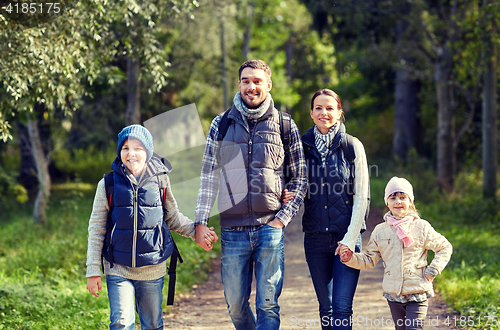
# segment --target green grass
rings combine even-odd
[[[436,278],[436,286],[449,305],[466,317],[471,316],[475,321],[471,327],[481,329],[498,329],[498,326],[485,326],[487,318],[500,320],[500,256],[498,252],[500,248],[500,207],[492,202],[484,202],[480,194],[473,194],[459,199],[452,199],[420,207],[423,216],[428,218],[438,231],[447,237],[454,247],[452,258],[442,275]],[[477,322],[480,318],[483,322]]]
[[[3,207],[0,223],[0,329],[24,329],[28,330],[49,329],[104,329],[109,323],[109,310],[105,282],[99,299],[91,295],[86,291],[85,264],[86,258],[88,221],[91,211],[95,186],[62,185],[53,191],[48,211],[48,221],[46,225],[35,224],[31,218],[31,205]],[[178,265],[177,282],[177,293],[189,290],[194,284],[204,280],[212,259],[217,257],[220,247],[219,243],[208,254],[191,240],[180,236],[174,233],[174,237],[185,263]],[[195,199],[197,189],[188,197]],[[163,295],[167,294],[167,284]]]
[[[5,329],[104,329],[109,322],[109,311],[105,283],[100,298],[95,298],[86,291],[85,265],[87,242],[87,229],[95,185],[65,184],[54,187],[48,212],[48,223],[43,226],[32,221],[30,205],[2,207],[0,223],[0,330]],[[432,172],[418,173],[421,169],[400,168],[392,171],[384,166],[379,177],[371,177],[372,206],[381,207],[383,202],[383,190],[389,178],[394,175],[407,177],[414,186],[417,205],[423,218],[427,220],[453,244],[454,251],[450,262],[442,274],[436,278],[435,284],[450,307],[459,311],[462,317],[472,317],[475,329],[499,329],[485,325],[487,318],[500,320],[500,206],[493,202],[483,200],[481,193],[481,174],[472,172],[460,175],[457,181],[457,192],[450,196],[440,195],[433,187]],[[220,244],[216,244],[214,250],[207,253],[193,242],[174,233],[174,237],[185,261],[178,266],[177,293],[190,290],[194,284],[204,280],[211,262],[220,251]],[[181,211],[189,217],[193,217],[198,182],[194,180],[173,185],[173,190]],[[220,233],[215,217],[210,223]]]

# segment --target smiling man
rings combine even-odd
[[[290,125],[290,151],[289,164],[285,164],[285,154],[281,133],[280,114],[275,108],[270,92],[272,85],[270,68],[263,60],[251,60],[242,64],[239,70],[238,92],[233,99],[234,104],[226,113],[219,114],[212,122],[203,159],[200,188],[196,208],[197,241],[203,239],[212,207],[218,194],[218,209],[220,213],[221,233],[221,271],[225,297],[232,322],[237,330],[256,329],[268,330],[279,329],[280,321],[278,299],[282,289],[284,269],[284,227],[290,222],[302,203],[306,188],[306,166],[299,131],[292,119]],[[284,165],[289,166],[292,177],[287,187],[296,196],[286,204],[281,203],[282,192],[285,187]],[[256,318],[250,307],[249,299],[254,268],[256,279]],[[229,119],[226,133],[218,134],[224,114]]]

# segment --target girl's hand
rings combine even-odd
[[[97,297],[99,297],[99,293],[97,293],[102,291],[102,289],[101,276],[94,276],[92,277],[88,277],[87,280],[87,289],[89,292],[91,294]]]
[[[340,258],[342,262],[347,262],[351,260],[353,253],[346,245],[339,243],[338,242],[338,246],[335,252],[335,255],[340,254]]]
[[[433,282],[434,279],[435,278],[428,275],[424,274],[425,278],[430,282]]]
[[[283,192],[282,197],[282,204],[285,204],[290,201],[295,197],[295,193],[287,191],[289,190],[287,189],[286,188]]]

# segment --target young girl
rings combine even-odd
[[[369,269],[374,267],[382,257],[384,262],[383,294],[389,305],[396,330],[422,329],[427,312],[429,298],[434,296],[432,281],[436,275],[441,273],[450,259],[452,252],[452,246],[446,238],[434,230],[432,226],[425,220],[421,219],[414,205],[414,198],[412,185],[404,178],[393,177],[386,186],[384,200],[390,211],[384,215],[385,222],[376,226],[371,235],[366,252],[353,254],[347,248],[343,247],[340,252],[342,261],[348,266],[358,269]],[[435,251],[435,255],[431,263],[427,266],[427,250]]]
[[[149,131],[141,125],[132,125],[124,128],[118,135],[117,157],[112,164],[114,185],[112,201],[114,206],[108,221],[108,215],[110,208],[106,195],[104,179],[99,180],[89,223],[87,262],[87,290],[97,298],[101,289],[101,260],[103,265],[106,279],[110,309],[110,329],[135,329],[135,312],[137,308],[142,329],[163,329],[162,308],[162,291],[166,269],[166,261],[169,255],[165,252],[172,248],[172,242],[168,230],[173,230],[186,237],[195,238],[195,223],[179,212],[168,179],[163,204],[160,198],[159,176],[170,172],[157,157],[153,157],[153,140]],[[205,242],[196,242],[206,250],[210,250],[213,242],[219,239],[211,227],[209,232],[205,235]],[[100,254],[104,255],[103,261]]]

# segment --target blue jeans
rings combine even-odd
[[[110,329],[114,329],[135,330],[135,308],[137,308],[142,330],[152,330],[163,329],[162,306],[164,278],[162,277],[156,280],[146,281],[131,280],[121,277],[107,274],[106,278],[109,302],[111,311],[110,316]]]
[[[236,330],[252,330],[256,329],[267,330],[279,329],[280,321],[278,299],[282,290],[284,270],[284,230],[266,225],[254,232],[239,231],[223,228],[221,232],[221,273],[224,286],[224,293],[230,316]],[[251,292],[251,285],[254,267],[256,279],[256,319],[250,307],[249,299]]]
[[[359,276],[360,271],[349,267],[342,263],[339,256],[334,254],[339,242],[343,238],[344,234],[326,233],[305,233],[304,242],[305,253],[306,259],[319,303],[319,313],[323,330],[338,329],[353,329],[351,324],[353,299]],[[361,252],[361,235],[359,235],[356,245],[355,252]]]

